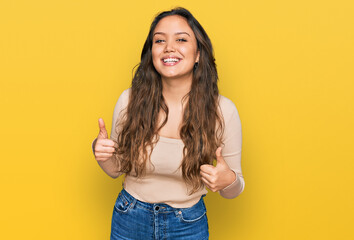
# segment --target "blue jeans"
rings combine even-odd
[[[186,240],[205,240],[209,239],[208,224],[205,205],[203,200],[204,194],[201,198],[198,203],[189,208],[174,208],[166,204],[160,203],[155,203],[155,204],[143,202],[136,199],[132,196],[123,188],[119,194],[115,203],[113,211],[111,231],[111,240],[177,240],[181,239]]]

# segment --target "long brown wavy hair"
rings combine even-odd
[[[141,61],[134,73],[129,100],[123,120],[116,127],[118,134],[117,142],[118,146],[115,156],[116,162],[120,167],[120,171],[140,177],[146,173],[146,163],[148,159],[151,164],[150,156],[154,145],[158,140],[158,131],[167,123],[169,110],[162,94],[162,84],[161,77],[153,65],[152,56],[153,33],[156,26],[161,19],[167,16],[176,15],[184,17],[193,31],[197,41],[197,47],[200,53],[199,63],[195,65],[193,72],[193,78],[190,92],[182,99],[189,99],[183,113],[183,118],[180,132],[180,136],[184,144],[183,159],[181,165],[183,178],[187,184],[192,187],[188,194],[194,193],[204,186],[200,176],[200,166],[204,164],[213,164],[216,149],[222,142],[221,137],[224,130],[224,121],[219,108],[219,92],[217,84],[218,76],[211,41],[203,28],[187,9],[179,7],[171,10],[159,13],[152,22],[150,29],[141,54]],[[166,117],[160,126],[158,126],[158,117],[160,110],[164,111]]]

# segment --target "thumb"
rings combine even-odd
[[[222,148],[220,147],[218,147],[216,151],[216,156],[217,164],[221,164],[225,163],[225,161],[222,156],[221,153]]]
[[[102,118],[99,118],[99,127],[100,129],[97,139],[108,139],[108,134],[106,128],[105,129],[105,124]]]

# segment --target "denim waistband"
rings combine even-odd
[[[161,203],[149,203],[141,201],[135,198],[130,194],[123,188],[121,191],[121,193],[124,197],[128,201],[133,205],[131,206],[138,205],[152,212],[157,212],[155,211],[162,212],[175,212],[179,210],[180,209],[187,209],[185,208],[175,208],[167,204]],[[202,195],[199,201],[194,206],[198,205],[199,204],[203,201],[203,197],[207,196],[205,195],[206,194]]]

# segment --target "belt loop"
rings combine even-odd
[[[131,208],[135,208],[134,207],[137,201],[134,197],[133,200],[131,204]]]
[[[177,218],[180,214],[181,214],[181,213],[180,209],[176,208],[174,208],[174,212]]]

